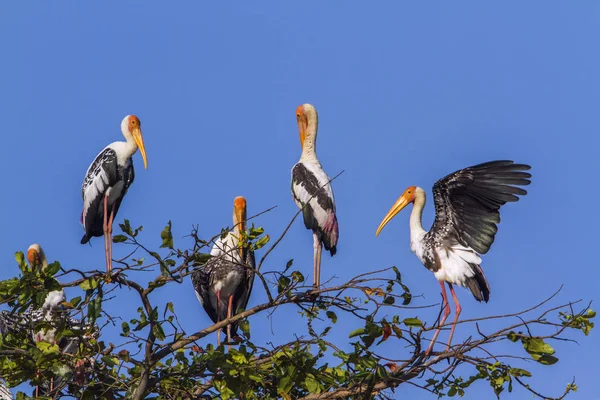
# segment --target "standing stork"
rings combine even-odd
[[[329,178],[323,169],[316,155],[316,144],[318,124],[318,115],[316,109],[310,104],[303,104],[296,109],[296,114],[299,131],[302,153],[299,161],[292,169],[291,189],[294,201],[302,211],[305,227],[313,231],[314,247],[314,287],[318,288],[320,284],[320,272],[322,245],[333,257],[336,253],[336,247],[338,242],[339,232],[334,196]]]
[[[121,129],[126,141],[124,142],[119,141],[109,144],[95,159],[88,169],[82,186],[83,208],[81,219],[85,232],[81,240],[81,244],[85,244],[93,237],[104,236],[107,274],[110,275],[112,267],[112,224],[123,199],[134,179],[134,170],[132,157],[139,148],[143,159],[145,170],[147,166],[147,161],[140,121],[135,115],[128,115],[122,120]]]
[[[212,257],[202,269],[195,270],[192,274],[192,282],[198,299],[205,311],[214,323],[230,318],[246,308],[251,292],[254,280],[255,258],[253,251],[241,245],[240,241],[242,232],[246,231],[246,201],[244,197],[240,196],[234,199],[233,224],[233,230],[224,237],[217,239],[210,253]],[[231,338],[237,336],[238,322],[234,322],[223,329],[227,336],[227,342],[231,343]],[[220,346],[220,330],[217,335]]]
[[[516,164],[512,161],[492,161],[459,170],[437,181],[433,187],[436,218],[429,232],[424,230],[422,224],[422,215],[426,200],[425,190],[415,186],[407,188],[386,215],[376,231],[377,237],[386,224],[408,204],[413,203],[413,207],[410,217],[410,241],[411,249],[428,270],[433,272],[440,284],[443,301],[444,314],[425,354],[430,354],[441,329],[450,313],[450,308],[444,284],[448,284],[456,309],[455,316],[450,333],[446,351],[449,350],[457,321],[462,310],[452,285],[456,284],[469,289],[477,301],[489,301],[490,289],[480,265],[482,261],[480,255],[487,253],[493,243],[500,219],[499,208],[506,203],[519,201],[518,195],[526,195],[527,191],[518,187],[530,184],[531,173],[523,172],[530,169],[530,165]]]

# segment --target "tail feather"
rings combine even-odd
[[[80,242],[82,244],[84,244],[88,243],[91,238],[92,237],[87,234],[87,233],[85,234],[84,234]]]
[[[337,251],[337,246],[339,235],[339,228],[337,218],[334,212],[331,212],[329,218],[322,231],[322,239],[325,249],[330,252],[331,256],[335,255]]]
[[[490,294],[490,288],[488,283],[485,277],[482,269],[478,264],[469,264],[475,275],[467,280],[467,285],[477,301],[483,301],[488,302]]]

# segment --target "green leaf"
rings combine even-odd
[[[290,259],[286,264],[286,266],[284,272],[288,270],[293,264],[294,260],[292,259]]]
[[[531,377],[533,375],[528,371],[523,369],[517,368],[511,368],[509,372],[513,376],[519,377],[523,376],[527,377]]]
[[[545,343],[542,339],[538,338],[528,338],[523,340],[523,345],[526,351],[531,354],[533,353],[546,354],[551,355],[555,353],[555,350],[549,344]]]
[[[307,374],[307,376],[304,382],[304,384],[309,393],[313,394],[317,394],[321,392],[319,383],[313,374]]]
[[[167,310],[168,310],[172,313],[174,313],[174,307],[172,302],[168,302],[166,306]]]
[[[349,338],[352,338],[361,335],[365,334],[367,332],[364,326],[353,331],[349,334]]]
[[[128,323],[124,321],[123,323],[122,321],[122,329],[123,335],[127,336],[130,332],[130,327]]]
[[[533,353],[531,355],[534,360],[544,365],[552,365],[558,362],[560,360],[559,359],[551,355],[545,354],[541,354]]]
[[[129,221],[128,219],[125,219],[123,224],[119,224],[120,227],[122,231],[123,232],[131,236],[133,236],[133,232]]]
[[[247,364],[248,362],[246,355],[239,351],[234,349],[229,349],[229,354],[234,362],[237,364]]]
[[[201,266],[205,265],[208,260],[213,257],[209,254],[203,253],[196,253],[193,258],[194,264],[196,266]]]
[[[335,312],[331,311],[327,311],[326,314],[329,319],[335,324],[337,321],[337,316]]]
[[[396,281],[400,283],[402,280],[401,274],[396,266],[393,266],[392,268],[394,271],[396,275]]]
[[[82,300],[80,296],[79,296],[72,298],[69,302],[69,303],[73,308],[77,308],[81,301]]]
[[[384,299],[383,303],[387,305],[393,305],[395,302],[395,298],[392,296],[388,296]]]
[[[289,285],[291,281],[290,280],[287,276],[281,276],[278,280],[278,293],[282,293]]]
[[[392,325],[392,329],[395,335],[399,338],[401,338],[403,335],[403,333],[401,329],[395,325]]]
[[[50,264],[49,264],[45,270],[45,274],[49,275],[50,276],[54,276],[61,268],[61,264],[58,262],[54,262]]]
[[[92,290],[97,288],[98,286],[98,282],[96,279],[92,278],[87,278],[78,286],[83,290]]]
[[[239,322],[238,326],[243,333],[247,338],[250,338],[251,337],[250,332],[250,324],[248,320],[249,319],[241,319],[243,320],[239,320]]]
[[[519,340],[519,336],[513,331],[512,331],[507,334],[507,338],[512,342],[517,342]]]
[[[172,232],[171,233],[172,224],[170,220],[161,233],[162,245],[159,247],[164,248],[166,248],[173,249],[173,245],[174,247]]]
[[[157,340],[161,341],[165,340],[165,334],[161,324],[160,323],[156,323],[153,327],[152,331]]]
[[[36,342],[36,346],[42,353],[47,354],[59,354],[60,352],[59,348],[57,344],[53,344],[43,341],[38,341],[40,342]]]
[[[113,243],[121,243],[127,241],[127,237],[124,235],[116,235],[114,236],[113,237]]]
[[[421,321],[417,318],[405,318],[403,321],[404,324],[409,327],[420,327],[423,325]]]

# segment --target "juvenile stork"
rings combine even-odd
[[[212,257],[202,269],[195,270],[192,274],[192,281],[197,298],[212,321],[216,323],[229,318],[246,309],[253,285],[254,277],[255,259],[253,251],[245,247],[240,243],[241,235],[246,229],[246,199],[240,196],[234,199],[233,224],[233,230],[224,237],[217,239],[210,253]],[[231,338],[237,336],[238,322],[234,322],[223,329],[227,336],[227,342],[231,344]],[[221,331],[217,331],[218,345],[220,345]]]
[[[31,307],[22,314],[17,314],[7,311],[0,311],[0,334],[5,335],[20,335],[30,338],[34,344],[42,341],[52,344],[57,344],[62,353],[71,354],[76,354],[79,348],[79,343],[99,336],[98,326],[84,323],[80,320],[69,317],[61,307],[61,303],[66,299],[62,289],[49,292],[41,308],[37,309]],[[27,259],[32,269],[45,269],[49,266],[44,252],[39,244],[32,244],[27,250]],[[56,379],[51,378],[49,383],[45,382],[35,388],[34,396],[53,396],[64,387],[68,382],[58,376]],[[56,336],[56,328],[61,325],[78,336],[63,336],[57,343]],[[75,368],[79,368],[82,364],[78,363]],[[0,390],[0,400],[3,400]]]
[[[132,157],[139,148],[144,162],[144,168],[147,168],[147,161],[140,121],[137,116],[129,115],[122,120],[121,129],[126,141],[124,142],[119,141],[109,144],[95,159],[88,169],[82,186],[83,208],[81,219],[85,232],[81,240],[81,244],[85,244],[93,237],[104,236],[107,273],[110,277],[112,266],[112,225],[123,199],[134,179],[134,170]]]
[[[336,247],[338,242],[339,232],[334,196],[329,178],[323,169],[316,155],[316,144],[318,124],[318,115],[316,109],[310,104],[303,104],[296,109],[296,114],[299,131],[302,153],[299,161],[292,169],[291,189],[294,201],[302,211],[305,227],[313,232],[314,248],[314,258],[313,271],[315,288],[320,287],[320,272],[322,245],[333,257],[336,253]]]
[[[415,186],[407,188],[386,215],[376,231],[377,236],[386,224],[408,204],[413,203],[413,207],[410,217],[410,241],[411,249],[428,270],[433,272],[441,287],[444,314],[425,354],[430,354],[441,329],[450,313],[450,308],[444,284],[448,284],[456,309],[446,349],[449,350],[457,321],[462,310],[452,285],[456,284],[469,289],[477,301],[489,301],[490,288],[480,265],[482,261],[480,255],[487,253],[493,243],[500,219],[499,208],[506,203],[519,201],[518,195],[527,195],[526,191],[518,187],[530,184],[531,175],[525,171],[530,169],[530,165],[516,164],[512,161],[491,161],[457,171],[437,181],[433,187],[436,218],[430,231],[424,231],[422,224],[422,215],[426,199],[425,190]]]

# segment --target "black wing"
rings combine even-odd
[[[234,311],[234,315],[246,310],[247,305],[252,291],[255,274],[254,270],[256,267],[255,257],[254,252],[248,250],[246,254],[244,269],[245,275],[244,279],[238,287],[234,297],[236,299]],[[232,323],[232,335],[235,335],[239,324],[239,322]]]
[[[18,334],[29,328],[30,324],[29,319],[23,314],[19,314],[7,311],[0,311],[0,334],[5,335],[11,334],[12,335]]]
[[[111,148],[107,147],[98,155],[87,171],[82,187],[83,208],[81,220],[84,227],[85,233],[81,241],[82,244],[87,243],[92,236],[102,236],[103,232],[103,199],[105,194],[109,187],[114,186],[118,179],[118,168],[116,151]]]
[[[294,199],[298,206],[303,209],[303,217],[306,228],[310,229],[320,237],[326,249],[330,252],[332,256],[335,255],[339,234],[339,230],[333,193],[328,177],[322,168],[311,165],[307,166],[304,162],[299,162],[292,168],[292,176],[291,189]]]
[[[114,208],[114,215],[115,219],[118,212],[123,199],[125,196],[129,188],[133,182],[135,177],[135,173],[132,158],[128,158],[123,168],[118,167],[118,175],[117,179],[121,179],[124,181],[124,185],[121,196],[115,201]]]
[[[442,241],[457,239],[459,243],[472,249],[481,255],[487,253],[494,240],[500,218],[499,210],[501,206],[508,202],[515,202],[519,200],[518,195],[527,195],[526,191],[516,186],[525,186],[530,184],[531,173],[523,172],[530,169],[530,165],[516,164],[512,161],[492,161],[463,169],[455,172],[437,181],[433,188],[436,216],[433,226],[429,233]]]
[[[209,286],[210,282],[210,271],[204,269],[208,267],[207,265],[202,269],[198,269],[192,272],[192,281],[195,292],[198,299],[203,307],[205,311],[215,324],[218,320],[217,310],[212,307],[210,300]]]

